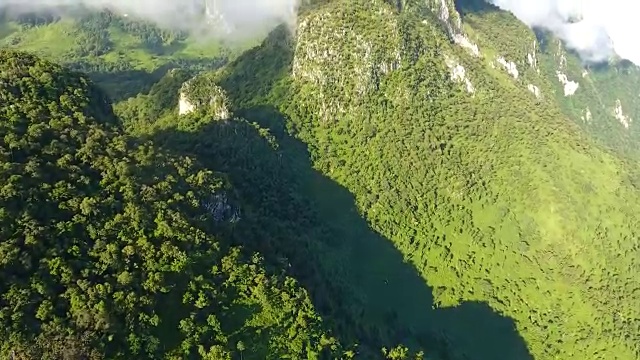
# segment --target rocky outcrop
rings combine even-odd
[[[456,10],[454,2],[451,0],[426,0],[427,5],[431,8],[432,12],[442,21],[450,35],[458,34],[462,34],[462,23],[460,14]]]
[[[527,54],[527,61],[531,67],[539,71],[538,67],[537,48],[537,42],[535,39],[533,42],[532,51],[528,53]]]
[[[456,44],[464,48],[470,52],[473,56],[478,57],[480,56],[480,52],[479,47],[463,34],[459,33],[453,35],[453,39]]]
[[[519,69],[518,71],[517,66],[515,63],[511,61],[507,61],[504,57],[499,57],[498,56],[497,61],[507,72],[509,74],[516,79],[518,79],[519,75]]]
[[[180,92],[179,101],[179,115],[183,115],[188,114],[196,110],[196,106],[189,101],[185,92]]]
[[[468,77],[466,69],[458,62],[454,59],[448,56],[445,56],[445,62],[447,66],[450,70],[450,75],[452,80],[456,82],[464,84],[467,92],[472,94],[475,93],[475,88]]]
[[[211,113],[214,119],[218,120],[227,119],[231,117],[228,98],[224,90],[216,84],[214,74],[202,74],[184,83],[180,91],[179,104],[179,115],[185,115],[191,113],[197,110],[203,109]]]
[[[358,2],[359,16],[368,16],[371,20],[364,22],[356,17],[355,12],[349,12],[329,6],[300,19],[297,27],[292,72],[292,76],[298,86],[315,89],[313,95],[309,100],[317,106],[317,112],[321,121],[329,121],[336,117],[345,115],[349,110],[357,106],[366,93],[378,89],[382,78],[400,67],[402,43],[396,16],[391,8],[386,6],[374,6]],[[375,27],[364,28],[368,23],[376,24]]]
[[[592,115],[591,111],[588,107],[582,112],[581,119],[582,121],[587,123],[591,122],[593,118]]]
[[[455,44],[456,44],[467,50],[470,54],[476,57],[480,57],[480,50],[477,44],[470,40],[462,29],[462,22],[461,17],[456,9],[453,0],[427,0],[427,3],[430,7],[433,13],[437,16],[444,26],[447,32]]]
[[[527,89],[534,94],[536,98],[540,98],[541,94],[541,92],[538,86],[532,84],[528,84]]]
[[[575,94],[579,87],[579,83],[572,81],[569,80],[567,75],[559,71],[557,73],[558,81],[563,85],[564,89],[564,95],[567,96],[571,96]]]
[[[614,112],[613,112],[616,119],[627,129],[629,128],[631,121],[632,121],[630,117],[624,114],[621,101],[618,99],[616,99],[616,103],[614,108]]]
[[[225,192],[213,193],[210,198],[205,201],[202,201],[201,205],[211,216],[213,221],[217,223],[227,222],[231,223],[235,223],[241,220],[240,212],[240,208],[232,204]]]

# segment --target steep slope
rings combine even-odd
[[[602,144],[622,155],[637,159],[640,154],[636,145],[640,139],[639,131],[632,121],[640,115],[640,98],[637,90],[640,83],[640,69],[629,62],[612,59],[609,63],[599,64],[585,64],[576,53],[566,49],[562,42],[546,31],[538,29],[532,30],[520,22],[512,15],[482,1],[458,0],[456,5],[463,19],[464,28],[470,36],[470,40],[478,44],[481,57],[506,71],[510,69],[520,75],[514,81],[534,92],[535,96],[553,99],[567,117],[571,119]]]
[[[565,85],[538,74],[536,59],[536,35],[513,18],[497,12],[506,25],[520,32],[525,40],[499,36],[486,24],[463,25],[464,36],[480,50],[452,39],[450,30],[437,15],[412,9],[408,1],[401,7],[381,1],[334,1],[317,5],[302,16],[294,40],[279,32],[220,73],[220,83],[227,90],[235,111],[273,128],[285,126],[307,145],[316,169],[353,192],[359,211],[375,231],[391,241],[433,289],[434,301],[443,308],[470,301],[481,301],[516,320],[518,329],[535,359],[636,359],[639,354],[640,315],[636,300],[640,288],[638,228],[638,167],[602,147],[569,118],[566,105],[558,102]],[[431,311],[415,308],[397,314],[399,322],[440,329],[468,356],[486,358],[488,343],[478,344],[457,335],[455,322],[443,323]],[[285,124],[278,125],[278,117],[259,110],[275,106],[284,116]],[[507,52],[522,41],[527,44],[515,54]],[[513,353],[505,358],[523,358]]]
[[[194,60],[183,36],[136,24],[122,29],[122,19],[86,17],[80,23],[45,19],[45,26],[24,26],[5,39],[76,63],[114,93],[137,96],[116,106],[128,132],[154,141],[144,146],[124,135],[104,98],[85,79],[30,58],[14,78],[20,56],[3,57],[2,251],[10,262],[0,268],[2,354],[60,357],[60,341],[80,354],[181,358],[210,350],[210,358],[382,358],[380,349],[403,343],[413,350],[426,349],[431,359],[635,359],[640,356],[639,169],[637,164],[638,69],[621,62],[597,67],[585,65],[551,35],[531,30],[511,15],[478,0],[309,0],[292,37],[283,27],[219,72],[199,76],[183,85],[193,71],[167,71],[182,60],[185,70],[215,69],[220,63],[204,57]],[[49,31],[90,34],[67,48],[85,54],[71,58],[34,40]],[[22,249],[20,234],[35,232],[34,251]],[[153,245],[129,255],[142,233]],[[407,358],[404,345],[385,352],[387,358]],[[229,203],[241,213],[210,212]],[[47,206],[29,207],[23,217],[22,198]],[[131,69],[169,65],[151,74]],[[119,59],[128,49],[137,49],[134,58]],[[205,208],[198,200],[216,193]],[[61,97],[57,90],[83,88]],[[36,268],[32,259],[56,268]],[[63,293],[60,307],[49,307]]]
[[[206,74],[188,82],[190,89],[201,96],[190,97],[188,93],[182,93],[195,105],[192,111],[179,115],[177,106],[172,109],[174,115],[167,115],[149,126],[135,128],[137,133],[150,137],[162,148],[200,159],[207,167],[223,170],[234,184],[238,198],[243,204],[243,224],[235,228],[234,239],[247,250],[270,254],[270,267],[284,269],[308,290],[314,304],[334,335],[344,344],[358,344],[355,349],[344,354],[357,354],[356,358],[375,359],[382,357],[381,347],[386,348],[388,358],[404,360],[409,352],[402,344],[408,344],[415,354],[427,348],[429,359],[463,359],[452,354],[441,334],[396,322],[397,312],[424,306],[410,298],[411,294],[429,294],[428,288],[416,275],[390,243],[372,231],[354,210],[351,195],[342,188],[319,174],[310,166],[307,153],[301,145],[278,129],[268,129],[233,115],[228,119],[220,118],[221,109],[220,102],[200,99],[226,98],[219,87],[211,84],[212,76]],[[353,263],[353,254],[361,250],[365,240],[377,264],[373,272],[370,260]],[[396,294],[403,293],[406,297],[389,297],[390,288],[383,280],[397,277],[402,283],[392,285]],[[487,318],[494,316],[486,307],[469,311]],[[322,187],[326,194],[321,198],[308,187],[312,183]],[[263,109],[264,121],[274,115]],[[338,212],[330,208],[340,203]]]
[[[192,158],[175,156],[156,149],[151,143],[138,144],[124,135],[103,94],[81,76],[28,54],[0,51],[0,357],[18,359],[119,359],[124,358],[173,359],[197,358],[236,359],[317,358],[340,352],[340,345],[326,331],[307,294],[295,280],[279,271],[267,272],[262,256],[234,245],[231,235],[235,227],[242,226],[242,206],[224,175],[201,167]]]

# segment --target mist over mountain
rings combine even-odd
[[[60,14],[68,14],[71,9],[80,7],[95,10],[109,9],[118,13],[138,17],[165,27],[190,31],[194,33],[207,33],[207,29],[212,27],[210,20],[206,15],[220,17],[224,22],[227,28],[233,29],[233,34],[227,34],[228,37],[237,36],[248,37],[267,27],[272,27],[281,22],[294,23],[298,0],[189,0],[185,1],[175,0],[142,0],[138,1],[120,0],[1,0],[0,8],[4,7],[10,13],[17,14],[32,11],[42,11]]]
[[[542,27],[552,31],[566,42],[568,47],[578,51],[586,61],[594,62],[605,61],[615,54],[640,66],[640,49],[637,45],[637,35],[640,31],[640,24],[637,20],[637,15],[640,11],[640,4],[634,1],[618,0],[543,0],[536,1],[518,0],[488,0],[492,3],[512,12],[521,20],[531,26]]]

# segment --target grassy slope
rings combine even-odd
[[[74,29],[74,25],[73,21],[65,20],[46,26],[36,27],[23,31],[17,24],[11,23],[4,23],[3,26],[13,30],[12,32],[4,32],[1,40],[3,46],[15,47],[41,55],[45,55],[53,59],[62,60],[72,52],[75,46],[75,42],[73,38]]]
[[[3,23],[0,29],[0,45],[36,53],[57,61],[66,61],[73,60],[73,51],[76,45],[74,34],[77,30],[73,20],[67,19],[55,23],[29,28],[22,28],[13,22]],[[218,55],[221,51],[219,42],[200,42],[194,39],[185,40],[168,51],[167,55],[157,56],[142,47],[139,40],[118,28],[112,27],[109,31],[111,39],[115,45],[113,50],[99,57],[108,62],[115,62],[118,58],[129,62],[133,68],[152,70],[171,59],[209,57]]]

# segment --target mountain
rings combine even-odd
[[[113,358],[130,356],[178,358],[208,350],[210,358],[243,358],[536,359],[637,359],[640,355],[640,277],[639,217],[640,169],[637,159],[638,68],[629,63],[585,64],[550,33],[527,27],[510,14],[481,1],[310,0],[300,10],[295,32],[279,26],[259,45],[209,66],[206,53],[195,63],[177,63],[169,47],[148,67],[155,77],[131,71],[125,60],[106,74],[143,83],[113,105],[83,77],[27,55],[4,54],[3,89],[3,117],[23,125],[3,128],[4,170],[11,207],[3,204],[3,229],[34,229],[39,250],[16,251],[23,230],[3,233],[5,253],[29,255],[86,277],[87,284],[31,267],[32,260],[4,265],[1,275],[5,325],[4,355],[17,348],[22,357],[60,356],[50,339],[66,339],[80,350]],[[125,258],[141,233],[155,246],[129,264]],[[48,224],[29,223],[17,198],[53,207],[33,207]],[[81,54],[62,62],[76,69],[109,57]],[[8,39],[62,25],[63,19],[32,27],[20,27]],[[72,110],[64,110],[68,99],[55,92],[75,88],[80,99]],[[81,294],[47,312],[47,305],[61,293]],[[119,307],[117,288],[134,296],[132,307]],[[72,122],[48,134],[47,118]],[[68,182],[69,201],[50,189]],[[93,74],[92,78],[111,95],[118,95],[109,84]],[[12,88],[31,94],[20,112],[18,95]],[[15,78],[14,63],[25,56],[29,60]],[[88,133],[108,134],[92,148]],[[115,25],[95,21],[97,33]],[[197,202],[213,193],[213,207]],[[39,345],[29,354],[25,345],[36,338]],[[54,52],[39,48],[42,56],[55,59]],[[63,159],[80,157],[71,169]],[[163,29],[143,28],[143,37]],[[38,66],[54,67],[42,75]],[[271,279],[266,288],[257,279]],[[221,217],[214,209],[229,209]],[[218,322],[207,322],[210,312]]]
[[[127,137],[102,94],[84,77],[27,54],[2,51],[0,55],[1,142],[0,147],[0,249],[3,257],[0,266],[0,352],[3,358],[23,359],[186,358],[231,359],[246,353],[245,358],[313,358],[337,350],[336,340],[328,335],[306,292],[297,281],[281,272],[267,271],[262,255],[244,252],[232,238],[233,226],[243,226],[242,210],[225,175],[202,167],[193,158],[175,156]]]
[[[468,1],[459,1],[458,7],[468,31],[470,40],[478,44],[481,52],[488,60],[501,62],[500,57],[514,70],[518,70],[519,78],[514,80],[522,86],[528,86],[537,96],[554,98],[564,115],[575,122],[602,145],[625,156],[637,159],[638,128],[633,125],[633,120],[639,116],[638,87],[640,83],[640,69],[629,62],[615,59],[603,64],[585,64],[576,53],[565,47],[563,43],[544,30],[538,29],[530,30],[512,16],[490,5],[470,5]],[[501,67],[505,68],[504,62]]]
[[[615,100],[588,121],[582,122],[576,109],[602,93],[611,99],[623,93],[622,89],[609,94],[604,86],[614,84],[606,75],[633,88],[633,76],[614,78],[620,68],[590,69],[592,75],[576,78],[568,64],[576,65],[577,58],[564,49],[541,47],[538,35],[507,13],[486,5],[474,10],[457,3],[462,21],[461,31],[445,10],[433,12],[406,1],[401,9],[378,2],[328,2],[302,15],[294,39],[272,38],[221,72],[220,84],[227,90],[235,111],[251,119],[257,109],[274,106],[291,132],[308,146],[316,169],[354,193],[359,212],[374,230],[393,243],[433,289],[435,305],[446,308],[472,301],[484,302],[513,320],[535,359],[632,359],[638,357],[638,275],[637,164],[620,138],[633,145],[633,132],[615,118]],[[402,309],[400,320],[417,326],[435,321],[428,310]],[[463,337],[452,342],[474,350],[482,347]],[[458,324],[440,324],[453,339]],[[553,60],[567,58],[566,69]],[[569,81],[581,80],[576,90]]]

